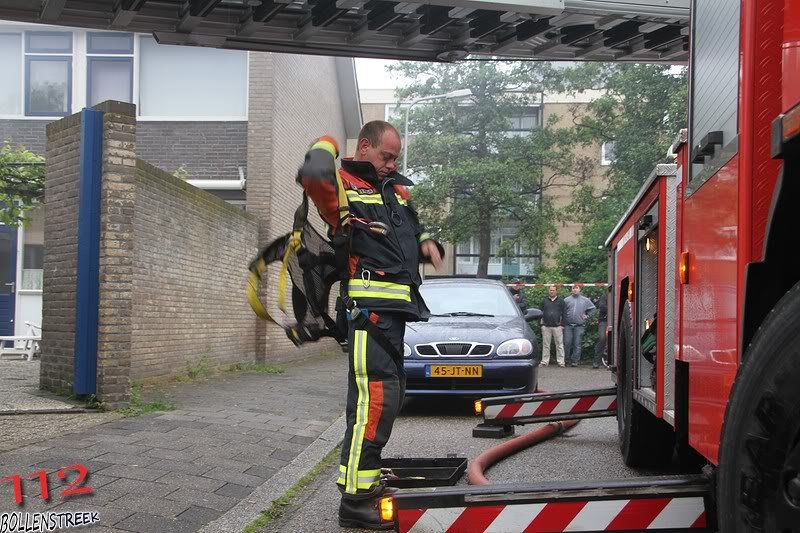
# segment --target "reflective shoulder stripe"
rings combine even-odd
[[[402,198],[399,194],[395,193],[395,195],[400,205],[407,205],[407,200]]]
[[[428,232],[424,232],[420,234],[419,241],[421,243],[426,240],[432,239],[429,233]]]
[[[382,204],[383,202],[380,194],[361,194],[354,190],[351,189],[346,191],[347,193],[347,197],[350,202],[358,202],[370,204]]]
[[[330,153],[335,159],[337,155],[336,147],[329,141],[325,140],[321,140],[312,145],[311,150],[317,149],[321,149],[326,151]]]

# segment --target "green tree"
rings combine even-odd
[[[527,251],[539,249],[547,237],[554,235],[554,212],[544,192],[550,187],[582,184],[591,177],[592,166],[587,158],[577,156],[573,148],[579,141],[573,128],[557,128],[558,116],[523,135],[510,135],[513,119],[523,115],[542,88],[540,72],[532,76],[529,67],[520,63],[500,62],[468,62],[457,64],[400,63],[391,69],[414,81],[397,91],[401,102],[470,88],[472,95],[467,101],[436,100],[428,104],[414,107],[411,111],[409,129],[415,134],[409,148],[411,175],[424,176],[415,187],[414,196],[427,225],[440,237],[452,243],[462,242],[477,235],[479,246],[478,277],[486,277],[491,251],[491,230],[510,223],[518,228],[516,238],[497,251],[499,255],[508,254],[515,243]]]
[[[43,158],[21,147],[15,149],[6,141],[0,149],[0,223],[11,226],[16,226],[25,221],[26,212],[42,200],[44,192],[44,171]]]
[[[584,63],[570,68],[554,69],[545,75],[548,90],[575,93],[596,89],[603,91],[603,96],[593,101],[580,114],[574,113],[575,134],[584,142],[615,142],[616,159],[609,168],[607,186],[601,190],[586,184],[576,189],[568,215],[584,225],[577,243],[560,246],[555,255],[555,267],[551,273],[569,279],[587,281],[604,281],[607,277],[607,254],[603,244],[656,164],[665,161],[668,149],[679,129],[685,126],[687,118],[688,86],[686,70],[664,65]],[[531,75],[540,76],[540,72],[533,70]]]

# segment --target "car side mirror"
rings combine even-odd
[[[540,309],[536,308],[529,308],[525,314],[524,319],[527,321],[533,320],[537,320],[542,319],[543,313]]]

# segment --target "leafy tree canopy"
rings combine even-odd
[[[11,226],[16,226],[24,221],[26,212],[38,202],[42,200],[44,192],[44,171],[43,158],[21,147],[15,149],[7,141],[0,149],[0,223]]]

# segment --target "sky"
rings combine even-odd
[[[355,60],[359,89],[394,89],[400,85],[397,75],[390,74],[385,69],[386,66],[398,62],[389,60],[356,58]]]

